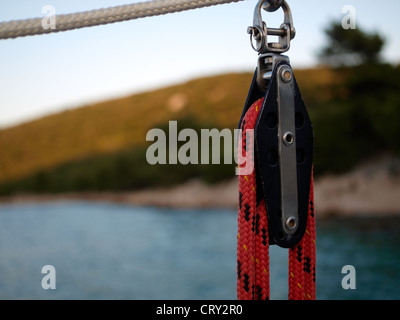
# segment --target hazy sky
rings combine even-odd
[[[258,54],[251,49],[246,29],[252,22],[256,0],[246,0],[241,2],[113,24],[45,35],[27,37],[9,40],[0,40],[0,127],[5,127],[47,114],[93,102],[178,83],[201,76],[240,71],[254,71]],[[352,4],[356,10],[357,26],[368,31],[376,30],[386,38],[387,44],[384,51],[384,59],[394,63],[400,63],[400,42],[397,23],[400,6],[400,0],[289,0],[297,33],[288,53],[294,67],[307,67],[317,64],[316,53],[325,44],[324,29],[332,20],[340,22],[343,16],[341,7]],[[131,3],[127,0],[44,0],[16,0],[0,2],[0,21],[44,16],[41,11],[44,5],[54,5],[57,14],[61,14]],[[271,27],[278,27],[284,21],[281,11],[263,14],[264,21]]]

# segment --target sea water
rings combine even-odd
[[[96,202],[61,202],[10,204],[0,206],[0,299],[141,299],[145,300],[162,299],[219,300],[236,299],[236,254],[237,212],[232,210],[188,209],[165,209]],[[317,219],[317,299],[400,299],[400,218],[341,218]],[[287,299],[287,250],[272,245],[270,249],[271,269],[271,299]],[[356,289],[344,289],[341,282],[347,273],[342,273],[342,268],[347,265],[354,266]],[[44,266],[54,266],[53,278],[45,278],[50,275]],[[42,284],[54,281],[54,289]]]

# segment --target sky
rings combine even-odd
[[[251,49],[247,27],[252,25],[256,0],[245,1],[165,15],[70,31],[0,41],[0,128],[5,128],[49,114],[84,105],[180,83],[200,77],[230,72],[253,72],[257,62],[257,53]],[[355,8],[357,27],[369,32],[376,31],[386,39],[383,56],[386,61],[400,64],[400,39],[397,35],[397,24],[400,0],[287,0],[292,12],[296,35],[287,54],[294,68],[304,68],[318,65],[317,53],[326,42],[324,31],[331,21],[341,22],[344,16],[341,9],[348,4]],[[39,17],[43,17],[42,8],[46,5],[52,5],[58,14],[62,14],[126,4],[134,2],[127,0],[44,0],[15,0],[0,2],[0,21]],[[271,27],[279,27],[283,20],[282,9],[274,13],[263,13],[263,20]]]

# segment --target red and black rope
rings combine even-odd
[[[269,248],[268,225],[266,208],[264,200],[257,204],[256,170],[248,175],[239,175],[239,203],[237,253],[237,294],[239,300],[266,300],[270,299]],[[289,300],[315,300],[315,264],[316,260],[315,227],[313,196],[313,180],[311,177],[310,197],[306,232],[299,244],[289,249]],[[254,150],[254,138],[248,139],[255,127],[264,99],[260,99],[251,106],[245,115],[240,126],[242,134],[240,156],[246,155],[246,163],[241,166],[254,167],[254,158],[250,150]]]

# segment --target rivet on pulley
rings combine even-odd
[[[292,73],[290,68],[286,67],[282,68],[281,72],[281,76],[282,80],[286,83],[289,83],[292,79],[293,78]]]

